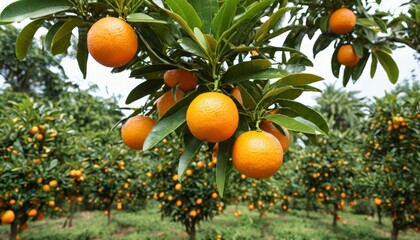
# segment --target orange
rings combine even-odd
[[[177,183],[175,186],[175,190],[178,191],[180,191],[182,187],[182,184],[181,183]]]
[[[28,216],[31,217],[35,217],[37,214],[37,209],[32,209],[28,212]]]
[[[192,176],[193,175],[193,171],[191,169],[187,169],[185,173],[187,177],[188,176]]]
[[[217,192],[213,192],[211,195],[211,198],[215,199],[219,197],[218,193]]]
[[[235,97],[240,104],[243,105],[243,101],[240,91],[238,87],[235,87],[232,92],[232,96]]]
[[[346,34],[352,32],[356,24],[356,17],[354,13],[350,10],[346,8],[340,8],[332,13],[329,18],[329,27],[331,31],[332,32],[339,35]]]
[[[174,70],[169,70],[165,72],[163,77],[164,79],[164,83],[168,86],[172,88],[173,87],[179,83],[178,88],[182,90],[183,92],[187,92],[196,88],[197,82],[198,81],[196,76],[195,73],[188,71],[184,69],[172,69]]]
[[[123,141],[129,148],[133,149],[138,150],[142,149],[145,139],[154,126],[155,125],[155,121],[149,117],[145,116],[134,116],[129,119],[122,127],[121,132],[121,137]]]
[[[252,178],[267,178],[275,174],[280,167],[283,161],[283,150],[281,144],[273,135],[263,131],[249,131],[240,135],[234,142],[232,150],[232,160],[235,167],[240,173]]]
[[[197,162],[197,167],[200,168],[200,169],[205,167],[205,163],[201,161]]]
[[[190,104],[186,113],[186,122],[193,136],[199,140],[211,142],[221,142],[230,138],[235,132],[238,126],[239,120],[239,115],[238,110],[233,100],[224,94],[215,92],[208,92],[198,95]]]
[[[378,198],[375,198],[374,201],[375,205],[380,206],[382,204],[382,200]]]
[[[182,201],[181,200],[177,200],[176,202],[176,206],[179,207],[183,206],[182,205]]]
[[[37,134],[35,138],[37,139],[35,140],[42,141],[44,138],[43,134],[39,134],[41,133]]]
[[[50,186],[46,184],[47,185],[43,185],[42,187],[42,191],[45,192],[49,192],[50,190]]]
[[[287,129],[283,127],[281,127],[284,133],[284,134],[279,130],[277,128],[271,121],[267,120],[265,121],[263,121],[260,125],[260,129],[271,134],[277,138],[281,145],[283,149],[283,152],[286,152],[288,150],[290,143],[290,137],[289,133]]]
[[[87,39],[88,48],[89,52],[96,61],[101,64],[108,67],[120,67],[130,62],[136,55],[138,47],[138,42],[136,32],[128,23],[121,19],[113,17],[105,17],[93,24],[88,32]]]
[[[58,184],[57,180],[52,180],[49,182],[49,186],[52,187],[57,187],[58,185]]]
[[[37,126],[34,126],[30,129],[29,134],[34,135],[37,133],[38,133],[39,129]]]
[[[192,217],[196,217],[197,215],[197,211],[195,210],[190,210],[189,214],[191,218]]]
[[[170,90],[165,93],[160,97],[156,100],[156,104],[159,117],[163,116],[169,109],[185,95],[186,94],[177,88],[176,91],[175,96],[173,96],[172,90]]]
[[[203,201],[201,198],[197,198],[199,199],[196,199],[195,203],[198,205],[201,205]]]
[[[13,222],[15,219],[15,214],[12,210],[8,210],[4,212],[1,216],[1,222],[4,224],[9,224],[13,223]]]
[[[355,51],[352,45],[350,44],[346,44],[344,45],[343,45],[339,48],[337,58],[339,63],[348,67],[352,67],[356,65],[359,62],[360,58]]]

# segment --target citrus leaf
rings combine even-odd
[[[167,22],[162,20],[159,20],[155,19],[148,15],[143,13],[135,13],[128,15],[126,19],[129,22],[137,22],[152,23],[163,24],[167,24]]]
[[[139,78],[144,77],[148,78],[147,77],[157,78],[165,72],[165,71],[177,68],[178,67],[168,64],[154,64],[152,65],[143,66],[135,69],[131,72],[130,77]]]
[[[173,12],[177,14],[185,20],[185,21],[191,29],[197,28],[201,29],[202,25],[202,21],[197,13],[191,4],[186,0],[167,0],[166,2]]]
[[[147,151],[151,149],[152,148],[164,138],[170,134],[174,131],[184,123],[185,123],[186,117],[187,106],[185,106],[173,114],[166,118],[161,118],[156,124],[146,138],[143,147],[143,151]]]
[[[191,163],[195,158],[200,149],[203,142],[191,136],[188,141],[185,145],[185,149],[181,156],[179,160],[178,169],[178,173],[179,179],[182,179],[184,175],[186,170]]]
[[[282,78],[283,79],[278,80],[274,85],[273,83],[274,86],[278,84],[282,84],[289,85],[293,86],[302,85],[308,84],[316,82],[323,80],[323,78],[319,76],[313,74],[303,73],[299,73],[295,74],[292,74]]]
[[[262,41],[272,28],[274,27],[282,20],[285,13],[292,9],[297,9],[297,7],[285,7],[287,8],[282,8],[277,11],[271,15],[269,19],[263,23],[254,36],[254,40],[257,42],[258,42]]]
[[[187,52],[200,57],[204,58],[208,57],[206,55],[197,43],[192,40],[191,38],[186,37],[179,40],[178,41],[178,42],[183,49]]]
[[[140,99],[160,89],[164,83],[161,79],[155,79],[153,80],[147,80],[143,82],[134,88],[129,94],[126,99],[125,104],[130,104],[135,101]]]
[[[321,34],[317,39],[314,44],[313,49],[313,53],[314,59],[319,52],[327,48],[327,47],[337,38],[333,36],[328,34]]]
[[[54,37],[56,33],[61,27],[65,22],[66,21],[59,21],[55,23],[55,24],[50,27],[46,35],[44,43],[45,48],[49,51],[51,50],[51,45]]]
[[[243,101],[243,104],[246,108],[253,109],[257,106],[257,102],[259,101],[258,95],[254,94],[254,95],[249,91],[250,86],[249,85],[239,84],[238,87],[241,96]],[[254,91],[250,90],[254,93],[256,92]],[[257,96],[257,100],[256,98]]]
[[[77,60],[79,68],[83,74],[83,78],[85,79],[87,74],[87,63],[89,54],[87,46],[87,33],[88,31],[86,27],[79,27],[78,30],[78,35],[77,54]]]
[[[72,18],[64,23],[58,30],[55,34],[52,41],[51,46],[51,53],[54,55],[59,54],[65,52],[70,45],[70,41],[72,33],[72,30],[76,27],[83,25],[83,21],[77,18]]]
[[[282,126],[292,131],[306,133],[312,134],[316,134],[316,132],[313,127],[310,126],[294,118],[279,114],[274,114],[276,115],[270,115],[266,117],[266,118],[274,123],[279,126]]]
[[[191,0],[190,2],[202,20],[203,24],[202,29],[203,33],[210,33],[211,31],[211,24],[214,14],[217,12],[218,8],[218,1],[216,0],[205,1],[199,0]]]
[[[18,60],[21,61],[26,57],[29,46],[36,32],[41,26],[44,21],[43,19],[39,19],[32,22],[25,26],[20,32],[16,41],[16,49],[15,49]]]
[[[25,19],[30,18],[34,19],[71,9],[73,6],[71,2],[67,0],[53,0],[55,1],[47,0],[22,0],[13,2],[4,8],[0,16],[0,22],[19,22]]]
[[[281,100],[277,102],[283,107],[287,107],[291,109],[297,113],[297,114],[303,118],[308,120],[318,126],[321,131],[326,135],[329,131],[329,126],[327,120],[319,113],[313,109],[308,107],[305,105],[301,103],[295,101],[287,100]]]
[[[236,12],[238,0],[226,0],[218,11],[213,19],[211,24],[213,33],[216,39],[220,39],[222,35],[231,25]]]
[[[269,98],[276,97],[280,94],[288,90],[294,88],[291,86],[282,86],[284,87],[274,88],[273,88],[266,92],[263,96],[261,100],[262,101]]]
[[[384,51],[377,49],[374,53],[377,58],[379,61],[379,62],[384,69],[387,74],[389,81],[394,84],[398,81],[399,74],[399,70],[397,65],[393,59],[389,54]]]
[[[224,193],[225,186],[227,185],[227,181],[229,177],[231,169],[232,169],[232,163],[230,160],[230,153],[233,145],[234,139],[235,138],[231,138],[226,141],[222,142],[220,142],[218,147],[219,147],[217,159],[216,170],[216,183],[218,190],[220,196],[223,197]]]
[[[263,59],[255,59],[257,60],[253,60],[239,63],[229,68],[223,75],[221,79],[222,84],[223,83],[235,83],[255,78],[255,74],[257,74],[263,70],[265,70],[271,67],[271,62],[267,60]]]
[[[370,73],[370,77],[373,78],[374,78],[377,68],[377,65],[378,61],[375,55],[376,54],[372,54],[371,66]]]
[[[338,61],[338,53],[339,47],[335,48],[335,49],[331,58],[331,67],[333,75],[337,78],[339,78],[340,71],[341,65]]]
[[[343,81],[343,85],[345,88],[348,83],[350,79],[351,75],[353,71],[353,67],[345,67],[344,72]]]

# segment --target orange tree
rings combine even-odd
[[[370,117],[367,123],[364,132],[366,133],[364,161],[366,167],[366,171],[359,184],[366,190],[366,194],[375,200],[375,204],[380,206],[386,211],[390,213],[392,218],[392,239],[397,239],[399,231],[412,228],[419,228],[420,218],[419,202],[420,190],[417,176],[420,173],[419,162],[420,157],[418,148],[420,144],[418,136],[420,127],[420,110],[419,106],[420,98],[419,92],[420,88],[419,83],[414,81],[412,84],[406,83],[397,86],[395,90],[387,94],[382,98],[377,98],[372,105],[370,111]]]
[[[222,213],[225,207],[225,202],[219,196],[215,183],[215,168],[217,164],[212,158],[212,152],[207,146],[203,146],[195,155],[193,161],[186,170],[185,174],[182,178],[178,175],[178,171],[174,166],[173,162],[177,162],[180,154],[184,150],[184,146],[180,140],[174,135],[170,135],[157,145],[154,150],[147,154],[149,158],[152,162],[148,165],[143,173],[148,179],[141,184],[149,189],[149,198],[153,198],[159,202],[159,207],[162,217],[170,217],[173,221],[182,223],[190,239],[195,239],[196,228],[202,221],[211,219],[216,215]]]
[[[70,123],[64,116],[60,110],[55,108],[51,105],[45,105],[34,102],[22,93],[17,102],[7,102],[7,96],[1,99],[6,103],[0,113],[1,125],[0,149],[2,158],[0,162],[0,211],[2,215],[6,212],[10,216],[12,212],[14,216],[2,224],[11,224],[10,239],[15,239],[19,230],[24,230],[28,225],[28,221],[32,219],[41,219],[48,207],[54,209],[56,201],[62,197],[62,190],[70,184],[70,179],[65,174],[66,165],[62,155],[63,145],[67,137]]]
[[[149,1],[99,1],[56,0],[52,3],[42,0],[22,0],[9,4],[0,15],[2,23],[15,22],[32,16],[33,21],[23,28],[17,40],[16,56],[24,60],[29,45],[37,29],[48,23],[48,32],[45,39],[46,48],[53,54],[64,53],[70,45],[73,29],[78,30],[77,59],[81,70],[85,76],[88,50],[101,53],[96,60],[100,62],[113,50],[121,48],[117,43],[135,39],[131,34],[121,34],[118,29],[136,32],[137,42],[111,56],[117,60],[121,57],[125,61],[108,65],[116,67],[114,71],[131,70],[131,77],[145,79],[127,96],[127,104],[147,96],[145,103],[134,111],[132,115],[151,115],[156,109],[154,105],[159,97],[170,89],[163,80],[166,70],[183,69],[194,73],[198,77],[197,85],[165,113],[159,119],[144,141],[143,150],[152,150],[157,143],[176,130],[181,135],[185,136],[186,148],[179,160],[178,174],[181,178],[203,144],[207,142],[219,142],[219,154],[215,180],[222,195],[231,164],[231,149],[239,135],[246,134],[241,140],[242,144],[250,144],[242,150],[248,153],[253,145],[249,143],[257,139],[266,143],[274,143],[273,138],[262,133],[255,134],[252,130],[260,130],[260,122],[270,119],[277,127],[282,126],[291,131],[302,132],[313,140],[318,133],[328,133],[328,124],[319,114],[296,100],[304,91],[319,91],[307,84],[322,80],[317,75],[299,73],[312,63],[298,50],[305,35],[312,38],[319,29],[322,33],[315,43],[314,53],[321,51],[333,41],[339,46],[351,42],[353,46],[352,56],[361,58],[355,67],[345,67],[343,81],[345,86],[350,78],[357,80],[365,67],[367,60],[372,57],[371,76],[375,73],[378,62],[383,66],[392,82],[398,80],[398,69],[390,54],[394,44],[387,38],[381,39],[375,29],[387,34],[389,30],[398,29],[411,17],[405,15],[391,23],[389,14],[381,12],[368,13],[365,9],[367,3],[360,1],[333,2],[325,1],[293,1],[289,6],[287,1],[267,0],[257,2],[251,1],[228,0],[222,2],[214,0],[204,5],[202,1],[172,0],[155,2]],[[353,19],[347,31],[332,33],[336,27],[328,26],[330,18],[328,13],[337,10],[343,4],[355,15],[357,26]],[[270,40],[284,33],[288,33],[282,47],[272,45]],[[332,57],[332,72],[338,77],[340,70],[340,63],[336,57],[338,49]],[[236,86],[241,92],[243,105],[233,100],[230,93]],[[253,170],[273,173],[279,168],[278,164],[268,169]],[[291,24],[284,24],[285,13],[292,13]],[[275,143],[270,145],[273,152],[280,153],[280,147]],[[94,30],[106,28],[111,31],[103,35],[104,31],[89,31],[91,25]],[[204,109],[206,98],[221,105],[210,104]],[[130,62],[131,49],[137,49],[137,53]],[[268,114],[274,107],[282,110],[276,114]],[[248,155],[237,153],[246,157],[237,161],[233,158],[233,162],[243,163]],[[107,17],[114,25],[98,20]],[[214,110],[211,106],[221,106],[223,110]],[[107,34],[117,36],[111,42]],[[213,114],[201,114],[210,110]],[[281,162],[280,156],[274,161]],[[117,16],[127,21],[129,26]],[[252,162],[251,167],[259,165]],[[266,177],[270,174],[256,175]],[[91,39],[103,39],[100,42]]]

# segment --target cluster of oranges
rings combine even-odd
[[[289,148],[290,137],[288,131],[284,128],[280,131],[272,122],[265,120],[259,126],[262,131],[251,130],[244,133],[237,137],[232,148],[232,158],[234,166],[242,173],[252,178],[267,178],[273,175],[281,166],[283,159],[283,153]],[[234,136],[237,130],[239,122],[239,113],[238,108],[233,99],[229,96],[220,92],[206,92],[197,96],[189,105],[186,112],[186,123],[191,134],[197,139],[205,142],[214,143],[223,142]],[[157,111],[160,118],[178,101],[188,92],[195,89],[197,84],[197,77],[194,72],[189,71],[182,69],[174,69],[165,72],[164,77],[164,83],[172,89],[163,94],[156,102]],[[121,135],[123,142],[129,147],[137,150],[142,149],[145,140],[155,124],[154,120],[148,116],[139,116],[132,117],[122,126]],[[242,105],[240,92],[236,92],[234,96]]]
[[[356,15],[349,8],[342,8],[338,9],[331,14],[329,18],[329,28],[331,32],[340,35],[344,35],[352,32],[356,24]],[[350,67],[354,67],[359,62],[360,58],[356,51],[351,43],[347,43],[340,46],[337,55],[337,59],[339,63],[345,66]]]

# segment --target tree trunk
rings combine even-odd
[[[381,206],[378,205],[377,207],[378,221],[379,225],[382,225],[382,221],[381,220],[382,216],[381,211]]]
[[[309,213],[310,207],[309,208],[310,201],[308,196],[306,199],[306,214],[308,218],[310,217]]]
[[[186,232],[188,233],[189,237],[190,240],[195,240],[196,238],[196,223],[194,219],[193,220],[192,218],[190,222],[186,224]]]
[[[112,223],[111,211],[111,207],[109,206],[107,210],[108,210],[107,221],[107,225],[111,225]]]
[[[396,221],[393,220],[392,225],[393,226],[391,234],[391,240],[397,240],[398,238],[399,230],[400,230]]]
[[[333,213],[333,224],[332,222],[333,227],[336,227],[338,218],[338,212],[337,214],[338,208],[336,204],[334,204]]]
[[[12,222],[10,226],[10,231],[9,240],[16,240],[18,231],[18,221],[16,220]]]

